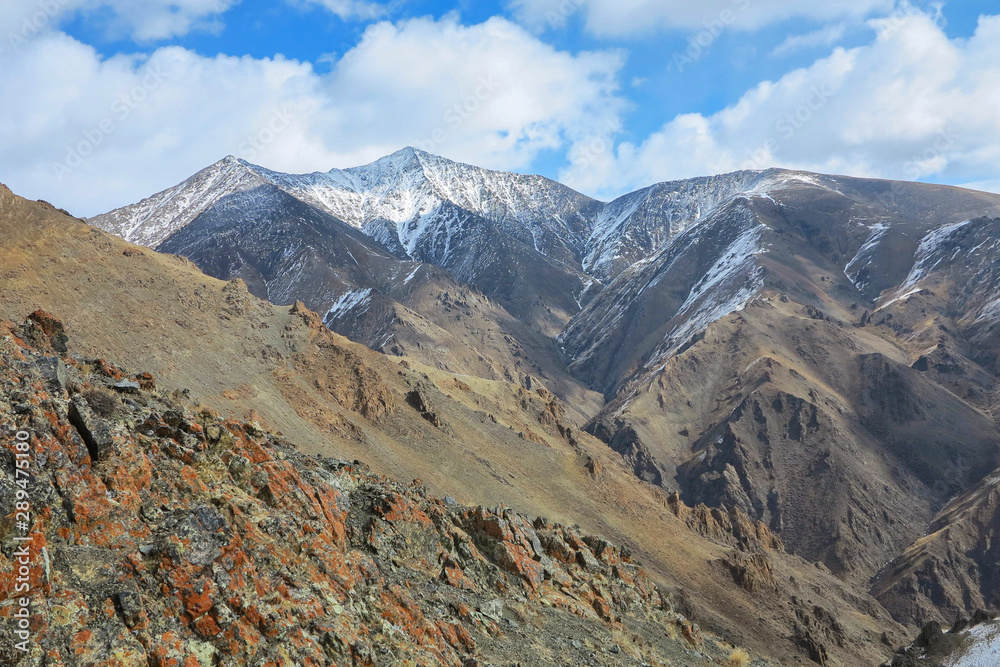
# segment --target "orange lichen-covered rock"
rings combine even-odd
[[[419,483],[403,484],[370,474],[359,464],[300,455],[290,444],[252,423],[224,421],[154,393],[152,377],[129,374],[111,364],[64,356],[61,324],[50,315],[35,313],[26,325],[0,325],[0,455],[30,461],[31,521],[16,521],[14,501],[0,504],[0,542],[30,536],[31,549],[23,570],[30,590],[16,592],[21,563],[0,551],[0,621],[15,620],[22,595],[32,602],[28,653],[15,647],[15,634],[0,634],[0,664],[13,666],[46,664],[175,667],[421,665],[427,667],[460,667],[477,664],[533,664],[531,646],[545,646],[563,664],[575,664],[574,649],[559,636],[572,631],[582,638],[619,634],[623,615],[660,633],[673,615],[643,571],[615,546],[568,528],[532,521],[506,508],[463,508],[427,498]],[[372,420],[384,417],[392,400],[356,367],[360,396],[343,398],[369,404]],[[112,411],[91,410],[81,386],[110,394],[123,377],[140,380]],[[0,500],[17,487],[12,465],[0,469]],[[640,665],[622,651],[601,664]],[[29,433],[24,446],[12,435]]]

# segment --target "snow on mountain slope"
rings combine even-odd
[[[497,172],[454,162],[413,149],[405,149],[363,167],[303,175],[281,174],[229,157],[179,185],[139,203],[93,219],[91,223],[133,241],[160,248],[194,220],[228,198],[265,184],[362,232],[400,259],[426,262],[450,270],[463,281],[499,302],[517,317],[551,336],[559,332],[599,285],[583,272],[580,263],[592,226],[592,219],[604,205],[543,177]],[[210,263],[217,266],[223,258],[213,257]]]
[[[186,256],[207,273],[221,279],[242,278],[254,294],[277,304],[291,304],[299,300],[305,301],[322,313],[347,292],[375,287],[384,292],[395,282],[410,274],[416,266],[392,256],[360,231],[304,203],[273,185],[267,184],[224,197],[160,245],[162,251]]]
[[[660,363],[673,354],[694,336],[716,320],[743,309],[750,300],[763,285],[762,273],[756,265],[755,258],[763,250],[762,233],[764,226],[749,218],[737,237],[719,254],[718,258],[701,280],[694,286],[685,301],[678,310],[679,323],[672,328],[658,352],[653,358],[652,363]]]
[[[755,258],[762,250],[762,225],[756,216],[750,198],[737,198],[718,208],[682,232],[654,256],[636,263],[624,271],[609,285],[571,322],[559,339],[573,361],[572,368],[589,382],[608,392],[625,376],[639,367],[657,363],[715,320],[742,308],[762,285]]]
[[[1000,250],[1000,217],[980,217],[939,226],[923,236],[913,257],[912,265],[905,279],[897,287],[884,291],[874,312],[877,316],[902,315],[899,310],[911,306],[925,309],[932,307],[940,308],[953,319],[955,329],[971,344],[976,362],[988,368],[997,368],[1000,363],[1000,354],[996,341],[1000,340],[1000,267],[996,259]]]
[[[263,176],[291,194],[375,236],[388,232],[390,236],[379,239],[387,246],[402,248],[410,256],[427,236],[439,236],[448,231],[440,227],[436,211],[446,202],[480,216],[496,226],[496,230],[528,243],[541,253],[565,261],[577,260],[583,253],[592,221],[602,204],[549,179],[494,171],[454,162],[409,147],[368,165],[349,169],[303,175],[289,175],[258,169]]]
[[[714,320],[742,307],[754,292],[752,240],[735,218],[719,221],[720,212],[738,210],[738,203],[764,202],[795,228],[839,266],[856,289],[871,302],[900,285],[918,262],[919,241],[939,226],[1000,210],[998,197],[956,189],[829,176],[776,169],[743,172],[657,184],[604,205],[546,178],[493,171],[454,162],[409,147],[365,166],[303,175],[281,174],[229,157],[162,194],[94,219],[92,223],[135,242],[165,249],[164,242],[230,196],[266,185],[359,231],[396,258],[434,264],[498,303],[516,318],[550,337],[561,335],[575,367],[588,366],[587,377],[601,387],[632,367],[622,362],[641,348],[645,354],[667,355]],[[618,350],[617,343],[599,350],[611,332],[642,331],[653,337]],[[290,276],[267,287],[289,300],[296,285],[316,283],[317,276]],[[206,266],[229,269],[231,261],[210,248],[211,258],[190,248]],[[345,267],[330,266],[331,281],[354,270],[349,255]],[[297,239],[277,237],[270,251],[292,248]],[[691,230],[712,229],[711,235],[691,246]],[[350,284],[351,289],[382,288],[368,280]],[[348,288],[330,289],[331,304]],[[670,257],[682,262],[672,269],[661,264]],[[240,219],[227,222],[230,229],[239,229]],[[589,361],[602,358],[599,371]],[[652,275],[664,269],[670,277]],[[266,215],[283,217],[277,209]],[[797,204],[786,208],[790,196]]]
[[[771,192],[796,186],[813,186],[825,190],[835,191],[837,186],[832,178],[810,173],[777,169],[759,171],[742,171],[713,176],[660,183],[624,196],[606,205],[597,218],[589,240],[583,266],[589,274],[606,283],[640,260],[653,256],[684,231],[737,197],[758,197],[773,200]]]
[[[562,261],[577,261],[584,251],[593,220],[602,204],[546,178],[493,171],[457,163],[409,148],[365,166],[304,175],[282,174],[229,156],[178,185],[131,206],[127,206],[91,219],[93,224],[133,242],[155,247],[221,198],[267,182],[355,227],[371,229],[388,222],[394,229],[395,240],[387,244],[412,252],[426,234],[440,235],[433,212],[447,201],[497,225],[497,229],[535,247],[538,251]]]
[[[634,263],[656,253],[676,235],[736,195],[765,189],[784,179],[807,176],[778,170],[744,172],[658,184],[604,205],[547,178],[494,171],[454,162],[409,147],[365,166],[301,175],[278,173],[229,156],[178,185],[138,203],[91,219],[92,224],[133,242],[155,247],[224,197],[267,183],[363,231],[398,255],[447,267],[469,252],[468,243],[487,243],[495,234],[503,234],[572,269],[606,282]],[[473,214],[464,218],[476,227],[477,235],[455,227],[455,209]],[[467,244],[450,243],[450,239],[461,233]]]
[[[589,241],[584,266],[588,273],[606,281],[616,276],[623,270],[642,258],[650,256],[691,225],[734,196],[752,189],[773,174],[769,172],[745,171],[724,175],[661,183],[624,196],[608,204],[598,217]]]
[[[188,225],[202,213],[227,196],[268,183],[250,164],[230,156],[196,174],[178,185],[136,203],[90,219],[90,223],[130,242],[154,248],[158,246],[172,234]]]
[[[943,662],[946,667],[995,667],[1000,664],[1000,623],[991,623],[978,626],[969,631],[968,643],[956,655]]]
[[[898,293],[908,290],[925,278],[928,274],[945,261],[954,261],[961,254],[965,254],[969,249],[959,245],[946,246],[947,241],[972,222],[968,220],[945,225],[926,235],[921,241],[916,254],[916,261],[905,281],[898,287]]]

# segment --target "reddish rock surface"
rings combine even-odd
[[[465,508],[426,497],[420,482],[403,484],[368,473],[362,464],[302,455],[291,444],[251,423],[229,422],[156,393],[152,376],[131,374],[104,361],[60,355],[62,327],[50,317],[34,316],[24,325],[0,324],[0,523],[0,618],[11,629],[0,636],[0,665],[149,665],[153,667],[379,665],[604,664],[608,665],[673,664],[669,656],[683,653],[686,664],[702,664],[708,651],[699,630],[674,610],[627,551],[563,526],[527,518],[504,508]],[[18,492],[16,462],[18,431],[28,432],[30,519],[25,525],[15,514]],[[31,592],[18,593],[17,537],[31,537],[27,570]],[[20,597],[30,599],[28,653],[17,650]],[[141,386],[114,394],[123,381]]]

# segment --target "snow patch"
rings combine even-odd
[[[889,225],[882,223],[876,223],[869,226],[870,234],[868,238],[844,269],[844,273],[853,285],[859,290],[864,290],[868,283],[857,279],[861,272],[868,264],[875,249],[889,230]]]
[[[895,303],[904,301],[910,297],[922,292],[926,290],[917,286],[902,294],[895,296],[877,308],[876,312],[880,311]]]
[[[992,623],[976,626],[968,632],[968,643],[960,650],[960,654],[956,657],[952,657],[942,664],[946,667],[995,667],[1000,664],[1000,624]]]
[[[908,290],[922,280],[935,268],[947,259],[941,252],[941,246],[955,233],[969,224],[972,220],[966,220],[960,222],[947,224],[929,233],[922,239],[915,256],[915,263],[906,279],[897,291]],[[955,259],[964,249],[956,248],[950,259]]]
[[[762,226],[758,224],[748,229],[730,244],[700,282],[691,291],[676,315],[682,319],[682,323],[675,327],[667,337],[668,346],[664,353],[658,355],[656,362],[673,355],[696,334],[706,329],[712,323],[730,314],[743,310],[763,285],[763,272],[756,264],[755,257],[764,250],[761,244]]]
[[[422,267],[418,264],[413,270],[404,280],[403,283],[404,285],[408,285],[418,273]]]
[[[332,321],[362,305],[370,298],[373,290],[369,288],[355,291],[349,291],[342,295],[331,307],[323,318],[324,323]]]
[[[892,304],[906,299],[922,290],[916,286],[923,280],[936,268],[946,261],[955,261],[965,250],[958,246],[949,254],[943,251],[942,246],[957,232],[971,223],[971,219],[959,222],[946,224],[930,232],[922,239],[914,256],[914,263],[907,277],[895,291],[889,296],[889,300],[879,307],[880,310]]]

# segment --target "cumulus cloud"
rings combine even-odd
[[[501,168],[527,167],[539,152],[583,140],[607,124],[615,124],[624,104],[618,96],[617,75],[623,64],[623,56],[613,52],[570,54],[546,45],[507,20],[497,17],[475,26],[463,26],[451,17],[440,21],[418,19],[395,25],[385,22],[369,28],[356,48],[345,54],[327,81],[328,99],[335,101],[336,128],[352,127],[352,135],[334,129],[326,134],[327,143],[353,152],[357,160],[408,142],[458,159],[476,161]]]
[[[281,171],[324,170],[363,163],[410,144],[453,158],[499,168],[528,169],[539,153],[589,142],[594,133],[614,130],[624,106],[615,83],[624,58],[616,52],[568,54],[543,43],[517,25],[498,17],[470,27],[447,18],[376,24],[326,74],[318,74],[310,64],[281,58],[205,57],[179,47],[160,48],[150,55],[103,57],[93,48],[54,30],[38,36],[18,50],[0,55],[0,173],[0,179],[20,194],[52,201],[82,215],[92,215],[136,200],[179,181],[229,153]]]
[[[871,44],[849,50],[839,49],[808,67],[792,71],[775,82],[765,81],[744,94],[738,102],[712,115],[688,114],[679,116],[639,143],[624,142],[607,150],[577,151],[562,177],[572,186],[609,196],[658,181],[743,169],[779,166],[825,172],[915,180],[927,177],[952,183],[992,179],[1000,154],[1000,131],[995,114],[1000,103],[1000,17],[982,17],[973,38],[951,41],[931,16],[908,11],[871,23],[877,34]]]
[[[700,30],[718,23],[744,30],[751,30],[792,18],[800,18],[822,21],[850,18],[863,18],[878,12],[887,13],[893,8],[894,0],[826,0],[822,2],[802,2],[798,0],[702,0],[696,3],[685,0],[509,0],[507,6],[520,21],[535,30],[557,29],[563,26],[574,14],[582,14],[589,32],[602,37],[618,37],[642,34],[664,29]]]
[[[61,22],[70,17],[79,16],[96,23],[113,38],[129,38],[141,41],[161,40],[185,34],[194,29],[219,27],[218,18],[240,0],[4,0],[0,5],[0,35],[3,47],[8,50],[17,50],[27,42],[58,27]]]

